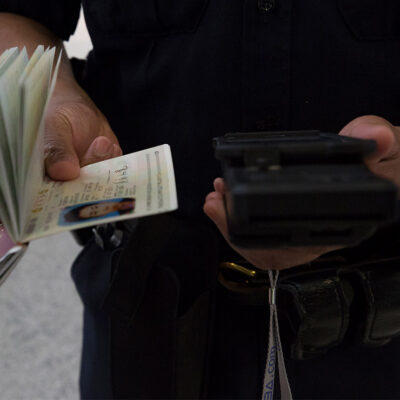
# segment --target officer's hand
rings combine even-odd
[[[70,180],[79,176],[79,167],[95,162],[122,155],[121,149],[116,138],[104,116],[85,92],[73,79],[60,80],[59,78],[46,116],[45,133],[45,158],[46,172],[54,180]]]
[[[352,121],[343,128],[340,135],[363,139],[371,139],[376,141],[377,145],[377,151],[372,155],[366,159],[366,163],[372,172],[381,177],[391,180],[400,188],[400,127],[394,126],[385,119],[375,116],[362,116]]]
[[[207,196],[203,207],[204,211],[213,221],[217,226],[224,237],[233,249],[240,254],[255,267],[266,270],[267,269],[281,270],[303,264],[311,261],[326,253],[337,249],[338,247],[319,246],[305,247],[296,247],[273,249],[256,249],[240,248],[235,246],[229,241],[226,216],[223,199],[224,187],[223,179],[217,178],[214,182],[215,191],[211,193]]]
[[[70,180],[79,176],[79,167],[94,162],[123,154],[117,140],[106,119],[75,80],[69,60],[64,49],[59,68],[57,82],[46,117],[45,132],[45,153],[46,173],[55,180]],[[0,12],[0,54],[6,49],[15,46],[20,48],[25,47],[31,56],[39,44],[49,47],[57,47],[57,52],[63,48],[62,41],[43,25],[29,18],[16,14]]]
[[[214,182],[215,192],[210,193],[206,198],[204,206],[204,211],[214,222],[230,245],[240,254],[251,263],[257,267],[263,269],[285,269],[311,261],[316,258],[325,253],[338,249],[338,247],[327,247],[321,246],[278,249],[244,249],[235,247],[229,242],[227,232],[227,224],[223,200],[224,185],[222,178],[217,178]],[[400,188],[400,127],[395,127],[384,119],[376,116],[363,116],[354,120],[344,127],[340,133],[342,135],[358,138],[375,140],[377,144],[377,151],[366,159],[366,163],[372,172],[384,178],[391,180]]]

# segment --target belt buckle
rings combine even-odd
[[[249,263],[244,261],[236,262],[224,261],[219,264],[218,281],[227,289],[235,293],[248,294],[252,294],[260,292],[264,292],[269,285],[268,275],[266,271],[259,270]]]

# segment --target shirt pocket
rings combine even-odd
[[[135,34],[146,35],[151,35],[181,33],[190,33],[195,32],[199,24],[207,6],[208,0],[89,0],[84,3],[85,12],[89,28],[94,28],[97,32],[106,33],[112,36],[117,35],[130,35]]]
[[[369,41],[379,41],[400,39],[400,0],[337,0],[339,9],[343,17],[346,24],[355,37],[360,40]]]

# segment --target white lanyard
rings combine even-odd
[[[262,398],[262,400],[272,400],[273,398],[276,364],[276,360],[278,360],[278,367],[281,395],[281,400],[292,400],[292,396],[290,386],[288,381],[282,349],[279,331],[279,327],[277,315],[276,298],[276,287],[279,275],[279,271],[275,271],[269,270],[268,272],[270,283],[269,294],[269,330],[268,351],[264,379]]]

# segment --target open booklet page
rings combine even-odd
[[[56,79],[61,57],[61,53],[58,57],[58,60],[51,79],[51,73],[56,49],[52,49],[46,50],[30,71],[25,79],[20,81],[22,102],[20,133],[19,131],[20,141],[19,151],[22,156],[20,167],[22,172],[19,183],[18,198],[23,200],[19,207],[19,237],[24,229],[39,187],[41,187],[44,177],[44,121],[45,113],[55,86]]]
[[[71,230],[120,220],[144,216],[173,210],[177,208],[176,188],[170,149],[168,145],[163,145],[83,167],[79,179],[67,182],[57,182],[46,179],[39,190],[24,232],[18,241],[25,242],[40,237],[67,230]]]
[[[15,119],[19,109],[19,96],[17,88],[17,84],[18,78],[21,73],[20,63],[24,60],[25,53],[20,54],[17,47],[6,51],[1,55],[0,68],[0,166],[0,187],[1,191],[0,202],[1,219],[10,231],[16,232],[18,229],[18,219],[16,184],[16,173],[15,171],[16,165],[14,149],[12,139],[18,136],[16,132],[11,132],[12,128],[17,123]]]
[[[60,54],[52,77],[53,66],[55,54],[55,48],[45,50],[43,46],[38,46],[30,60],[24,47],[20,52],[17,48],[6,50],[0,57],[0,219],[8,229],[9,233],[14,239],[20,238],[28,216],[28,211],[32,209],[32,204],[36,197],[36,193],[43,180],[43,143],[44,131],[43,124],[45,112],[55,83],[58,67],[60,60]]]

